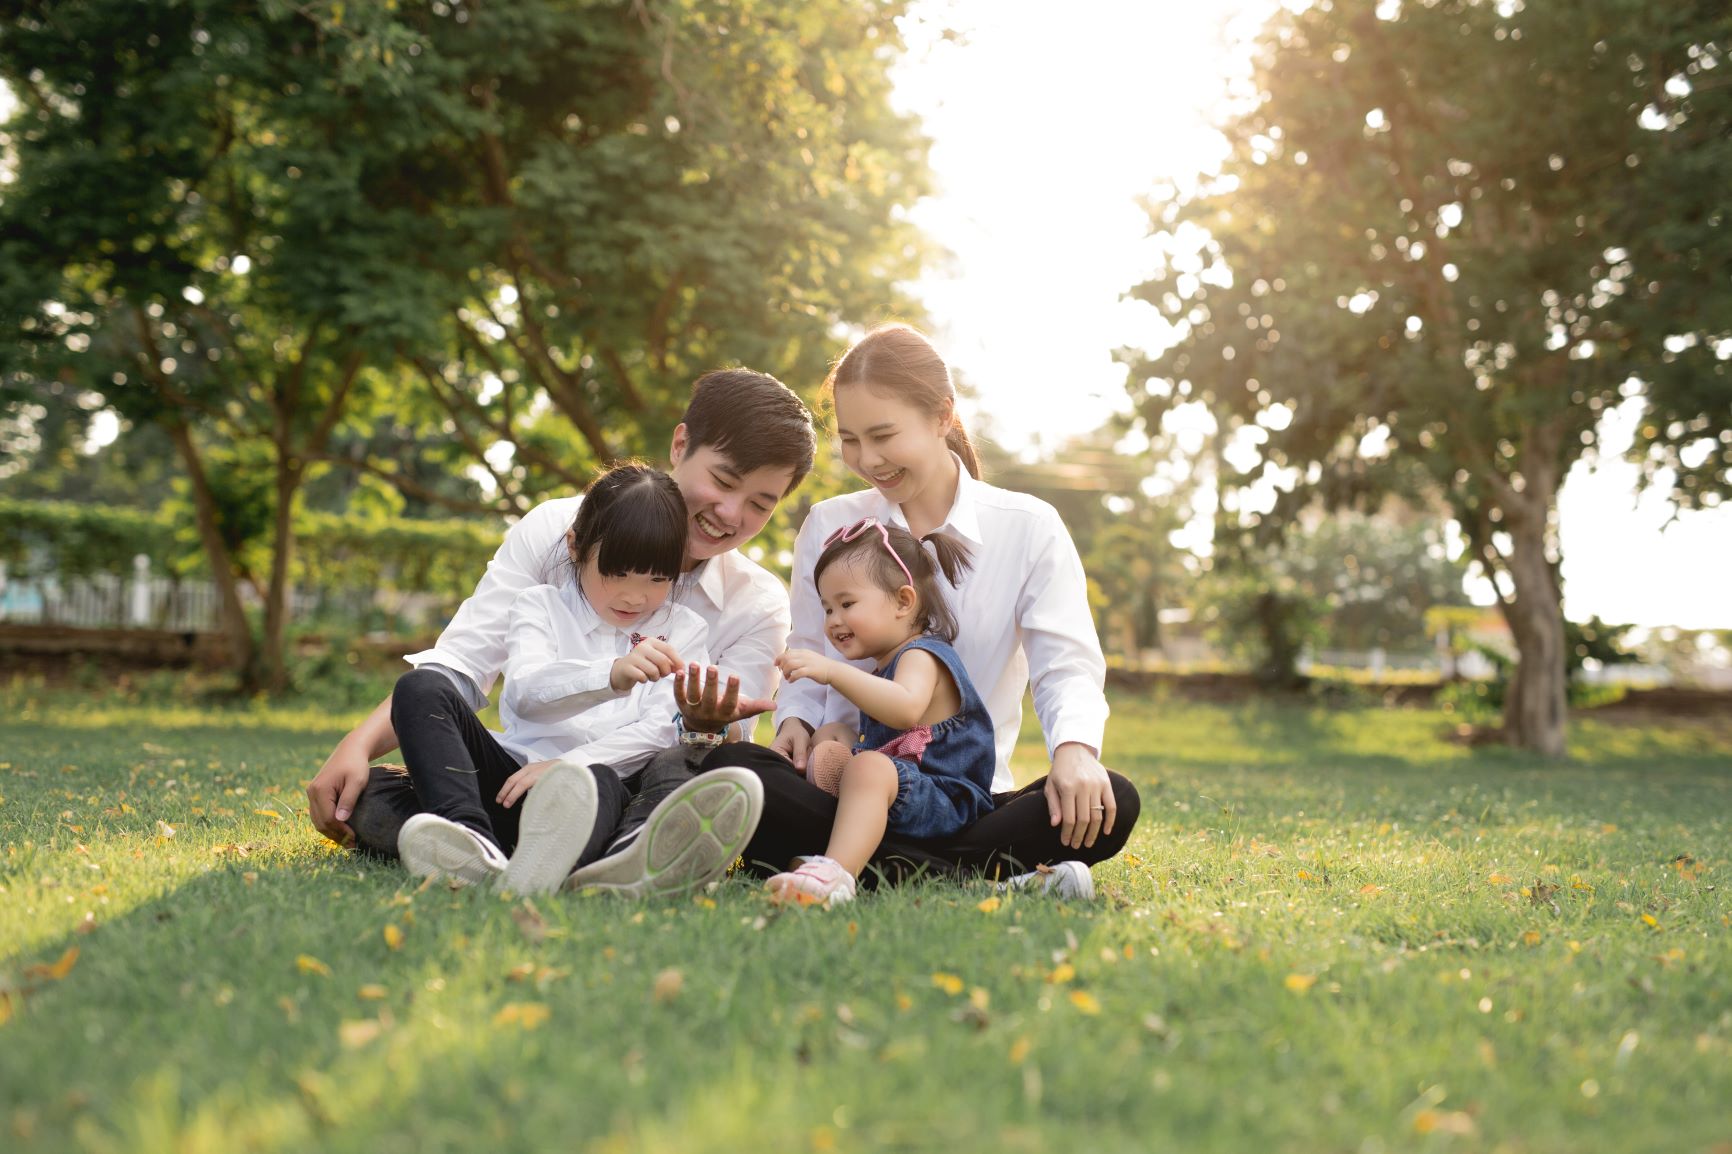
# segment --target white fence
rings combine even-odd
[[[61,625],[71,628],[150,628],[181,632],[207,632],[219,629],[218,597],[214,586],[210,581],[177,579],[151,575],[147,558],[138,557],[131,578],[109,575],[61,579],[54,576],[28,580],[8,579],[4,564],[0,562],[0,623]]]

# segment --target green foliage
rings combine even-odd
[[[27,579],[53,575],[84,578],[100,575],[130,575],[136,555],[161,558],[177,555],[181,549],[173,518],[163,512],[148,512],[121,507],[47,501],[25,502],[0,498],[0,560],[5,562],[10,579]]]
[[[3,142],[17,172],[0,204],[0,427],[9,444],[24,415],[70,400],[87,411],[111,406],[135,427],[158,426],[174,446],[239,662],[253,675],[252,642],[234,584],[247,579],[264,589],[263,681],[279,676],[292,558],[284,551],[304,488],[333,504],[390,485],[422,509],[523,510],[538,497],[579,488],[595,466],[628,452],[660,456],[695,376],[741,360],[810,391],[822,377],[841,324],[912,309],[894,286],[917,272],[925,250],[903,213],[926,188],[925,146],[913,120],[891,108],[889,72],[904,4],[855,0],[737,5],[699,0],[404,5],[388,0],[327,4],[39,0],[9,9],[0,42],[0,74],[21,100]],[[361,491],[329,482],[333,470],[363,478]]]
[[[1260,446],[1260,461],[1228,483],[1248,487],[1273,468],[1291,486],[1272,514],[1285,522],[1317,496],[1332,504],[1355,503],[1410,486],[1448,505],[1470,542],[1472,559],[1502,581],[1516,642],[1534,661],[1524,724],[1561,723],[1563,650],[1554,517],[1556,490],[1571,463],[1590,450],[1604,409],[1638,396],[1647,413],[1633,453],[1683,505],[1713,504],[1732,488],[1732,364],[1718,352],[1732,336],[1732,231],[1720,190],[1732,183],[1732,89],[1715,79],[1726,66],[1732,16],[1722,3],[1643,4],[1625,0],[1513,5],[1441,0],[1402,4],[1378,18],[1367,4],[1325,3],[1278,11],[1259,38],[1253,87],[1225,128],[1230,151],[1219,177],[1157,191],[1150,203],[1169,261],[1136,295],[1156,305],[1177,329],[1177,341],[1160,355],[1131,357],[1130,393],[1148,427],[1184,401],[1206,402],[1223,432]],[[1558,730],[1538,744],[1561,750]]]
[[[1073,907],[1013,894],[983,911],[988,889],[937,884],[863,897],[846,911],[776,914],[740,879],[696,900],[636,904],[567,895],[507,902],[494,892],[419,887],[398,868],[329,850],[302,818],[301,782],[366,706],[211,707],[175,693],[147,706],[113,683],[99,696],[13,683],[0,690],[0,744],[9,763],[0,810],[0,1109],[9,1151],[364,1152],[505,1146],[721,1154],[749,1150],[1033,1150],[1154,1151],[1501,1149],[1582,1153],[1710,1149],[1725,1136],[1723,1111],[1678,1107],[1732,1098],[1731,950],[1729,734],[1709,718],[1646,726],[1583,721],[1568,765],[1445,742],[1438,711],[1211,705],[1115,696],[1107,747],[1145,799],[1129,852],[1095,870],[1101,901]],[[1025,730],[1024,779],[1045,751],[1034,729]]]
[[[1465,604],[1462,584],[1466,564],[1448,561],[1439,526],[1393,505],[1375,517],[1344,511],[1290,526],[1280,535],[1231,535],[1198,585],[1197,600],[1216,640],[1274,684],[1292,683],[1300,654],[1308,647],[1364,651],[1378,648],[1401,654],[1426,649],[1429,623],[1435,621],[1438,607]]]
[[[1276,570],[1252,569],[1242,565],[1218,565],[1210,571],[1198,588],[1198,598],[1206,607],[1203,614],[1211,640],[1241,662],[1250,666],[1260,683],[1274,687],[1289,687],[1299,683],[1298,662],[1305,649],[1319,642],[1323,634],[1323,602],[1292,573]]]
[[[433,521],[303,512],[294,520],[295,585],[304,592],[348,593],[353,591],[427,594],[453,606],[468,594],[502,539],[502,524],[460,520]],[[64,502],[23,502],[0,499],[0,555],[12,577],[130,575],[136,554],[149,556],[154,569],[198,574],[200,557],[184,506],[171,505],[152,514],[117,506],[78,505]]]
[[[504,530],[501,524],[462,520],[420,521],[304,512],[296,521],[297,585],[327,590],[365,590],[431,594],[452,605],[468,596],[499,544]]]
[[[1186,603],[1189,580],[1185,554],[1171,543],[1171,534],[1182,527],[1179,500],[1153,498],[1143,491],[1143,464],[1116,451],[1121,432],[1110,425],[1067,441],[1042,462],[1023,462],[986,437],[977,440],[985,475],[992,483],[1041,498],[1058,510],[1088,573],[1091,605],[1104,648],[1133,656],[1160,645],[1159,610]]]

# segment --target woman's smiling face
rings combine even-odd
[[[944,439],[951,426],[950,415],[935,416],[898,397],[877,391],[868,383],[837,388],[833,397],[837,428],[844,464],[893,503],[904,504],[914,499],[936,480],[948,483],[950,450]]]

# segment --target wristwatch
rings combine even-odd
[[[727,727],[720,731],[710,732],[689,730],[685,725],[682,714],[676,712],[674,719],[676,724],[679,743],[686,746],[709,749],[713,749],[728,741]]]

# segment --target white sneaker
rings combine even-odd
[[[812,856],[804,859],[795,870],[774,875],[765,883],[773,903],[780,904],[820,905],[826,908],[852,901],[856,893],[856,879],[841,864],[826,856]]]
[[[522,895],[552,892],[562,887],[589,841],[597,817],[598,793],[593,772],[585,765],[565,760],[549,768],[523,797],[518,842],[500,883],[501,888]]]
[[[1085,902],[1094,900],[1094,888],[1089,867],[1080,861],[1066,860],[1051,866],[1038,866],[1036,870],[1007,879],[999,885],[999,891],[1016,890],[1031,890],[1061,900]]]
[[[490,841],[464,826],[432,814],[422,813],[409,818],[401,828],[398,838],[399,857],[412,876],[420,877],[445,876],[465,885],[486,884],[503,875],[507,862],[499,848]]]
[[[638,836],[623,849],[575,871],[566,882],[567,888],[596,888],[639,900],[694,892],[721,877],[749,843],[763,810],[763,787],[757,775],[746,769],[729,767],[711,770],[683,783],[654,808]]]

